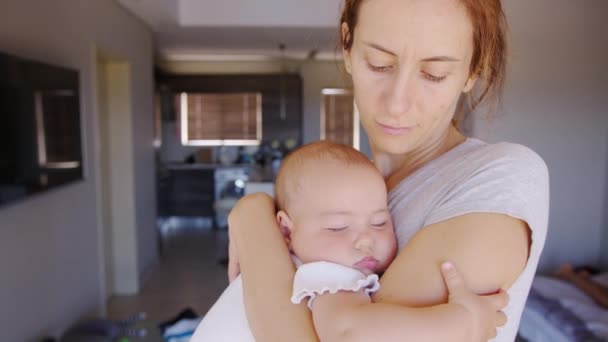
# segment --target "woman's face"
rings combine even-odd
[[[393,154],[403,154],[426,150],[441,143],[448,130],[461,94],[470,90],[476,81],[471,77],[469,68],[473,52],[473,28],[465,8],[458,0],[369,0],[362,3],[351,49],[344,52],[347,71],[352,75],[356,102],[363,126],[369,136],[372,147],[375,151]],[[343,34],[347,29],[343,24]]]

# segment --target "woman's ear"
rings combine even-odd
[[[350,49],[348,49],[344,48],[344,44],[341,44],[342,46],[342,51],[344,62],[344,66],[346,70],[350,75],[351,73],[351,66],[350,53]],[[346,23],[342,23],[341,28],[341,38],[343,43],[345,42],[348,35],[350,35],[349,31],[348,26]]]
[[[276,214],[277,221],[279,225],[281,233],[284,237],[286,242],[289,243],[291,242],[291,233],[293,229],[293,223],[286,212],[282,210],[281,210]]]

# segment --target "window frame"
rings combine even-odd
[[[180,131],[181,143],[184,146],[259,146],[262,140],[262,94],[258,92],[241,93],[243,94],[256,95],[256,107],[255,111],[256,131],[255,133],[256,139],[189,139],[188,134],[188,94],[205,95],[218,95],[229,94],[233,95],[237,93],[186,92],[182,92],[178,94],[179,98]]]
[[[320,140],[327,140],[326,133],[327,135],[326,128],[327,130],[326,124],[327,116],[325,102],[325,97],[330,96],[349,96],[353,97],[353,118],[352,145],[355,149],[360,150],[360,134],[359,113],[355,103],[354,102],[354,93],[352,89],[348,88],[323,88],[321,91],[321,101],[320,105],[321,109],[320,114]]]

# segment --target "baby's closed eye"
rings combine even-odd
[[[327,230],[331,232],[339,232],[344,231],[348,229],[348,226],[344,226],[342,227],[326,227],[325,230]]]

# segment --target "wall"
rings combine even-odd
[[[606,208],[608,205],[608,154],[606,157],[606,179],[605,177],[606,183],[604,193],[604,220],[602,225],[602,229],[603,235],[601,239],[601,246],[600,248],[602,252],[602,260],[600,261],[600,265],[603,270],[608,270],[608,211]],[[608,71],[606,74],[606,79],[608,79]],[[606,151],[608,151],[608,147],[606,147]],[[605,58],[608,60],[608,57]]]
[[[6,52],[80,70],[81,104],[85,166],[85,181],[70,185],[5,208],[0,208],[0,272],[3,276],[0,285],[0,341],[33,341],[46,334],[59,332],[83,314],[102,309],[104,305],[100,235],[97,195],[98,144],[96,110],[96,45],[128,61],[131,66],[134,173],[137,177],[133,180],[137,227],[126,227],[137,230],[138,241],[132,252],[137,253],[137,270],[139,274],[156,259],[156,247],[154,234],[155,208],[152,102],[153,94],[152,38],[148,29],[113,1],[99,0],[85,2],[62,0],[43,2],[32,0],[3,0],[0,16],[0,49]]]
[[[604,217],[602,227],[603,236],[601,238],[601,250],[602,254],[600,263],[600,267],[604,270],[608,270],[608,208],[607,210],[608,204],[608,154],[605,160],[607,160],[605,181],[604,210]],[[606,79],[608,79],[608,71],[606,74]],[[606,149],[608,152],[608,145]],[[608,55],[606,59],[608,60]],[[607,42],[608,45],[608,39]]]
[[[608,24],[603,17],[608,11],[607,3],[602,0],[588,0],[576,3],[566,0],[547,0],[530,2],[504,2],[512,31],[512,56],[502,113],[490,120],[476,119],[475,134],[489,141],[507,140],[527,145],[540,154],[548,164],[551,184],[551,206],[549,232],[544,253],[540,263],[540,270],[547,272],[564,262],[597,265],[608,241],[604,237],[603,246],[601,238],[606,230],[605,211],[607,207],[608,141],[608,46],[605,34],[608,30]]]
[[[603,232],[603,237],[601,240],[601,247],[602,255],[601,266],[603,270],[608,270],[608,142],[607,140],[606,153],[606,170],[605,179],[604,204],[603,208],[604,214],[604,218],[602,226]],[[608,29],[603,29],[603,39],[599,39],[599,44],[608,47]],[[600,74],[604,81],[608,84],[608,67],[606,67],[606,63],[603,63],[605,67],[600,69]],[[603,60],[608,62],[608,48],[604,48]],[[606,13],[608,10],[608,4],[604,3],[604,11],[599,13]],[[608,107],[604,107],[604,112],[608,113]]]

